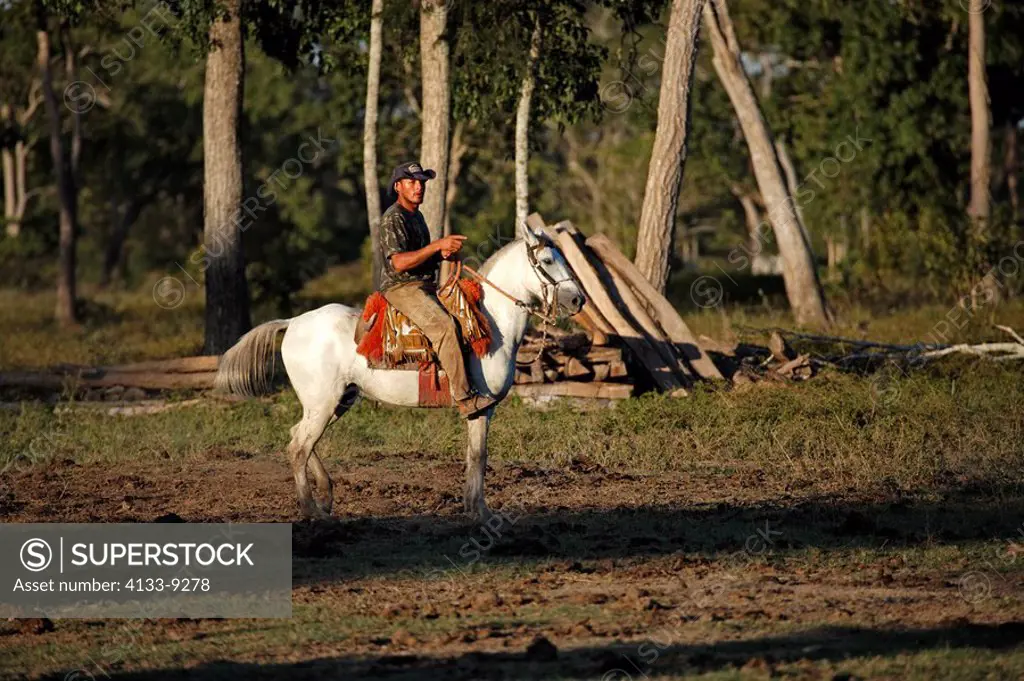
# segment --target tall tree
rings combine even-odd
[[[26,138],[25,130],[42,100],[38,78],[33,80],[29,91],[27,104],[22,107],[3,102],[0,106],[0,124],[6,127],[4,143],[0,149],[4,186],[4,216],[6,224],[6,235],[17,238],[21,231],[21,224],[27,209],[29,194],[27,188],[27,162],[31,144]]]
[[[525,228],[527,216],[529,212],[529,185],[528,174],[529,152],[529,134],[531,103],[536,81],[536,67],[539,57],[541,46],[542,27],[539,13],[535,13],[529,51],[517,109],[515,133],[515,159],[516,233],[520,236]]]
[[[657,129],[648,169],[647,181],[638,229],[636,263],[638,268],[657,290],[664,293],[667,282],[676,211],[687,151],[687,136],[689,127],[690,97],[693,81],[703,0],[673,0],[667,34],[659,99]]]
[[[815,266],[811,248],[801,229],[793,198],[787,186],[769,128],[742,62],[741,51],[729,14],[726,0],[717,0],[704,5],[705,26],[712,43],[714,68],[733,105],[747,143],[755,176],[766,205],[766,212],[773,228],[783,264],[783,276],[789,301],[798,323],[825,327],[830,321],[823,290]]]
[[[82,136],[81,113],[79,107],[69,107],[71,119],[71,133],[69,157],[69,171],[73,185],[78,188],[80,181],[79,170],[82,147]],[[65,76],[67,84],[78,82],[77,56],[72,38],[70,25],[68,21],[62,21],[60,30],[62,45],[64,53]]]
[[[33,31],[37,24],[36,7],[31,3],[17,3],[0,10],[0,63],[4,63],[4,76],[0,80],[0,164],[2,168],[4,188],[4,220],[6,236],[15,238],[20,236],[29,198],[34,192],[28,192],[28,158],[37,137],[32,121],[42,102],[40,75],[35,59],[38,48]]]
[[[968,75],[971,118],[971,184],[969,214],[974,221],[976,230],[984,230],[987,226],[991,211],[990,204],[990,165],[991,147],[990,134],[991,116],[986,74],[986,38],[984,12],[980,2],[973,0],[969,13]]]
[[[378,237],[381,208],[380,194],[377,173],[377,139],[378,109],[382,44],[382,28],[383,0],[372,0],[367,85],[363,140],[363,169],[369,231],[372,254],[372,280],[374,288],[378,287],[382,267]]]
[[[448,0],[422,0],[420,10],[420,41],[422,100],[422,125],[420,162],[426,168],[433,168],[437,174],[425,196],[421,210],[433,239],[441,236],[444,229],[450,146],[451,90],[450,75],[450,46],[447,32],[448,14]]]
[[[209,30],[209,51],[206,62],[203,114],[204,158],[204,240],[206,308],[205,313],[205,353],[222,354],[250,327],[249,299],[239,219],[243,188],[241,144],[239,134],[239,121],[241,116],[244,72],[244,45],[242,31],[242,0],[223,0],[223,13],[212,21]]]
[[[46,10],[41,2],[37,4],[37,65],[39,70],[43,97],[49,122],[50,150],[56,178],[59,207],[59,245],[55,319],[63,327],[77,324],[76,293],[77,191],[66,154],[62,137],[62,120],[54,88],[51,64],[51,44]]]

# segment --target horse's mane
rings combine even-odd
[[[502,258],[506,257],[511,250],[523,241],[521,237],[513,240],[502,247],[491,256],[481,265],[480,270],[481,274],[486,276]],[[540,239],[549,246],[557,248],[558,247],[549,240],[547,236],[542,234]]]
[[[480,268],[481,275],[488,276],[498,262],[508,255],[515,246],[522,242],[522,238],[518,238],[506,244],[487,259]]]

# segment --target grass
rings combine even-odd
[[[894,370],[868,377],[828,372],[796,387],[760,383],[740,392],[703,387],[683,401],[651,395],[621,403],[615,410],[576,412],[567,407],[538,413],[513,401],[501,407],[492,429],[491,452],[498,459],[535,461],[554,466],[573,458],[588,457],[599,463],[646,471],[756,467],[780,478],[808,480],[839,487],[874,485],[917,491],[967,478],[997,487],[1020,480],[1024,462],[1024,420],[1015,417],[1024,398],[1020,364],[953,358],[907,374]],[[80,463],[155,458],[184,459],[215,447],[267,453],[280,451],[301,410],[290,390],[259,401],[191,407],[141,418],[115,419],[82,411],[59,415],[46,406],[25,402],[19,410],[0,412],[0,463],[50,458],[70,458]],[[200,348],[201,308],[188,302],[176,310],[163,310],[140,294],[111,293],[96,297],[93,306],[107,311],[68,334],[55,333],[49,321],[49,299],[0,292],[0,322],[8,329],[0,353],[0,369],[69,363],[100,364],[196,353]],[[363,461],[381,452],[418,452],[445,458],[462,448],[462,425],[452,412],[432,410],[396,410],[363,403],[330,429],[320,449],[329,458]],[[872,320],[873,338],[904,343],[925,336],[942,308],[896,314]],[[770,327],[784,320],[737,310],[728,317],[690,316],[691,326],[718,336],[740,327]],[[1014,302],[993,309],[994,321],[1024,329],[1024,303]],[[969,321],[977,326],[975,338],[995,335],[980,313]],[[852,327],[837,329],[836,334],[860,334],[864,326],[857,315],[848,315]],[[715,328],[715,320],[731,325]],[[969,324],[960,334],[973,333]]]
[[[539,413],[513,400],[498,408],[489,448],[495,462],[528,462],[561,470],[582,459],[637,476],[672,473],[710,480],[754,472],[771,493],[758,497],[758,514],[782,521],[783,540],[764,556],[746,560],[731,554],[751,532],[749,514],[738,520],[698,502],[674,515],[651,505],[575,520],[587,528],[561,532],[560,549],[590,571],[576,575],[612,592],[646,570],[658,580],[685,580],[684,591],[729,575],[730,597],[759,599],[781,586],[766,579],[775,574],[813,587],[819,574],[836,593],[871,585],[883,567],[931,594],[955,592],[957,576],[983,565],[993,583],[1019,585],[1022,566],[1006,559],[1007,542],[988,535],[979,518],[1019,512],[1024,494],[1024,387],[1020,365],[953,357],[925,368],[863,376],[828,371],[802,384],[759,383],[742,389],[700,388],[687,400],[648,395],[600,411],[576,412],[566,406]],[[472,531],[420,535],[396,528],[393,537],[375,536],[347,545],[334,561],[298,561],[299,573],[331,568],[346,575],[331,596],[299,588],[293,620],[143,621],[124,647],[124,622],[61,621],[57,630],[23,646],[0,635],[0,677],[41,676],[80,668],[99,678],[97,665],[144,680],[146,671],[200,666],[208,678],[323,672],[329,678],[335,663],[355,677],[414,652],[425,666],[397,678],[443,678],[453,671],[430,655],[453,655],[456,669],[496,671],[469,643],[439,643],[475,630],[547,632],[583,621],[626,631],[592,651],[593,640],[561,634],[559,668],[516,659],[500,661],[507,676],[522,678],[764,679],[771,675],[793,678],[1018,679],[1024,672],[1019,632],[987,625],[1015,617],[1024,605],[1014,589],[971,607],[969,623],[946,621],[942,610],[929,625],[901,623],[899,600],[856,601],[856,622],[824,609],[794,620],[717,618],[709,611],[691,619],[671,620],[678,639],[630,676],[606,676],[649,637],[671,625],[658,610],[609,608],[559,599],[559,589],[539,590],[551,602],[526,604],[510,616],[450,607],[432,620],[413,613],[387,614],[386,603],[463,602],[490,588],[516,594],[533,575],[565,573],[561,558],[486,555],[457,580],[429,582],[402,566],[439,566],[441,554],[456,556]],[[289,390],[243,403],[210,402],[153,415],[119,419],[83,410],[56,414],[51,406],[27,401],[0,413],[0,471],[71,459],[82,465],[146,461],[190,462],[213,450],[242,451],[257,457],[278,457],[300,408]],[[162,310],[144,292],[92,294],[82,328],[59,334],[50,321],[52,297],[0,291],[0,370],[67,363],[98,364],[195,354],[202,345],[201,302],[189,297],[175,310]],[[449,461],[460,459],[464,435],[461,422],[449,411],[390,409],[362,402],[329,430],[318,451],[330,461],[402,467],[401,457]],[[836,335],[909,343],[926,338],[951,308],[937,305],[885,314],[854,307],[845,308]],[[686,533],[685,568],[672,568],[673,555],[630,553],[604,560],[588,559],[601,521],[613,524],[623,544],[695,518],[704,524]],[[776,310],[735,309],[686,315],[694,332],[764,342],[760,329],[792,324]],[[1024,303],[1016,301],[974,313],[949,341],[1001,338],[993,322],[1024,330]],[[831,514],[830,501],[854,496],[863,500],[860,536],[838,535],[814,514]],[[338,297],[358,301],[357,286],[323,280],[309,290],[304,307]],[[381,644],[401,630],[438,647],[411,651]],[[592,655],[610,655],[610,666],[593,673]],[[970,513],[972,504],[984,505],[989,516]],[[695,615],[684,603],[671,616]]]
[[[1024,469],[1024,420],[1015,417],[1024,401],[1024,384],[1016,367],[973,360],[952,360],[928,370],[887,378],[884,394],[875,380],[853,375],[827,374],[795,387],[759,383],[739,393],[706,388],[683,400],[651,395],[618,404],[616,409],[578,412],[565,407],[539,413],[515,401],[501,406],[493,423],[490,450],[498,460],[522,460],[557,466],[575,458],[587,458],[604,465],[648,472],[738,467],[762,468],[771,476],[843,487],[884,486],[911,491],[946,485],[965,478],[996,487],[1018,482]],[[291,425],[297,421],[301,410],[293,394],[287,391],[262,400],[231,404],[196,405],[149,416],[117,419],[82,409],[59,415],[41,404],[23,403],[21,410],[0,412],[0,463],[37,458],[72,459],[81,464],[159,458],[183,460],[211,449],[230,449],[270,454],[284,449]],[[330,459],[366,461],[381,453],[415,452],[448,459],[462,449],[463,430],[456,415],[447,411],[390,409],[363,402],[330,429],[319,450]]]

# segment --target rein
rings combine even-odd
[[[520,366],[533,364],[541,355],[548,346],[549,328],[555,324],[556,320],[553,314],[557,306],[557,288],[560,282],[553,280],[537,261],[534,249],[528,246],[527,251],[528,258],[532,268],[537,272],[546,295],[546,308],[543,312],[510,294],[502,289],[472,268],[460,262],[461,269],[473,276],[510,300],[516,305],[544,322],[540,346],[535,356],[527,361],[516,358],[515,363]],[[546,294],[550,289],[550,295]]]
[[[531,267],[540,279],[543,291],[542,298],[546,299],[543,312],[505,291],[469,266],[459,261],[459,270],[464,271],[486,284],[528,313],[535,316],[544,322],[540,346],[536,355],[528,361],[521,361],[516,357],[516,365],[528,365],[536,361],[547,347],[550,327],[554,326],[556,322],[555,314],[557,309],[557,290],[562,281],[557,281],[542,267],[537,258],[536,252],[541,246],[531,246],[527,245],[527,256]]]
[[[537,317],[548,324],[554,324],[556,320],[550,314],[555,304],[554,296],[549,300],[545,312],[543,312],[505,291],[468,265],[461,263],[461,269],[486,284],[524,310],[528,313]]]

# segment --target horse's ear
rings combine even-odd
[[[527,245],[531,247],[534,247],[540,244],[541,240],[539,235],[535,232],[527,225],[523,230],[523,234]]]

